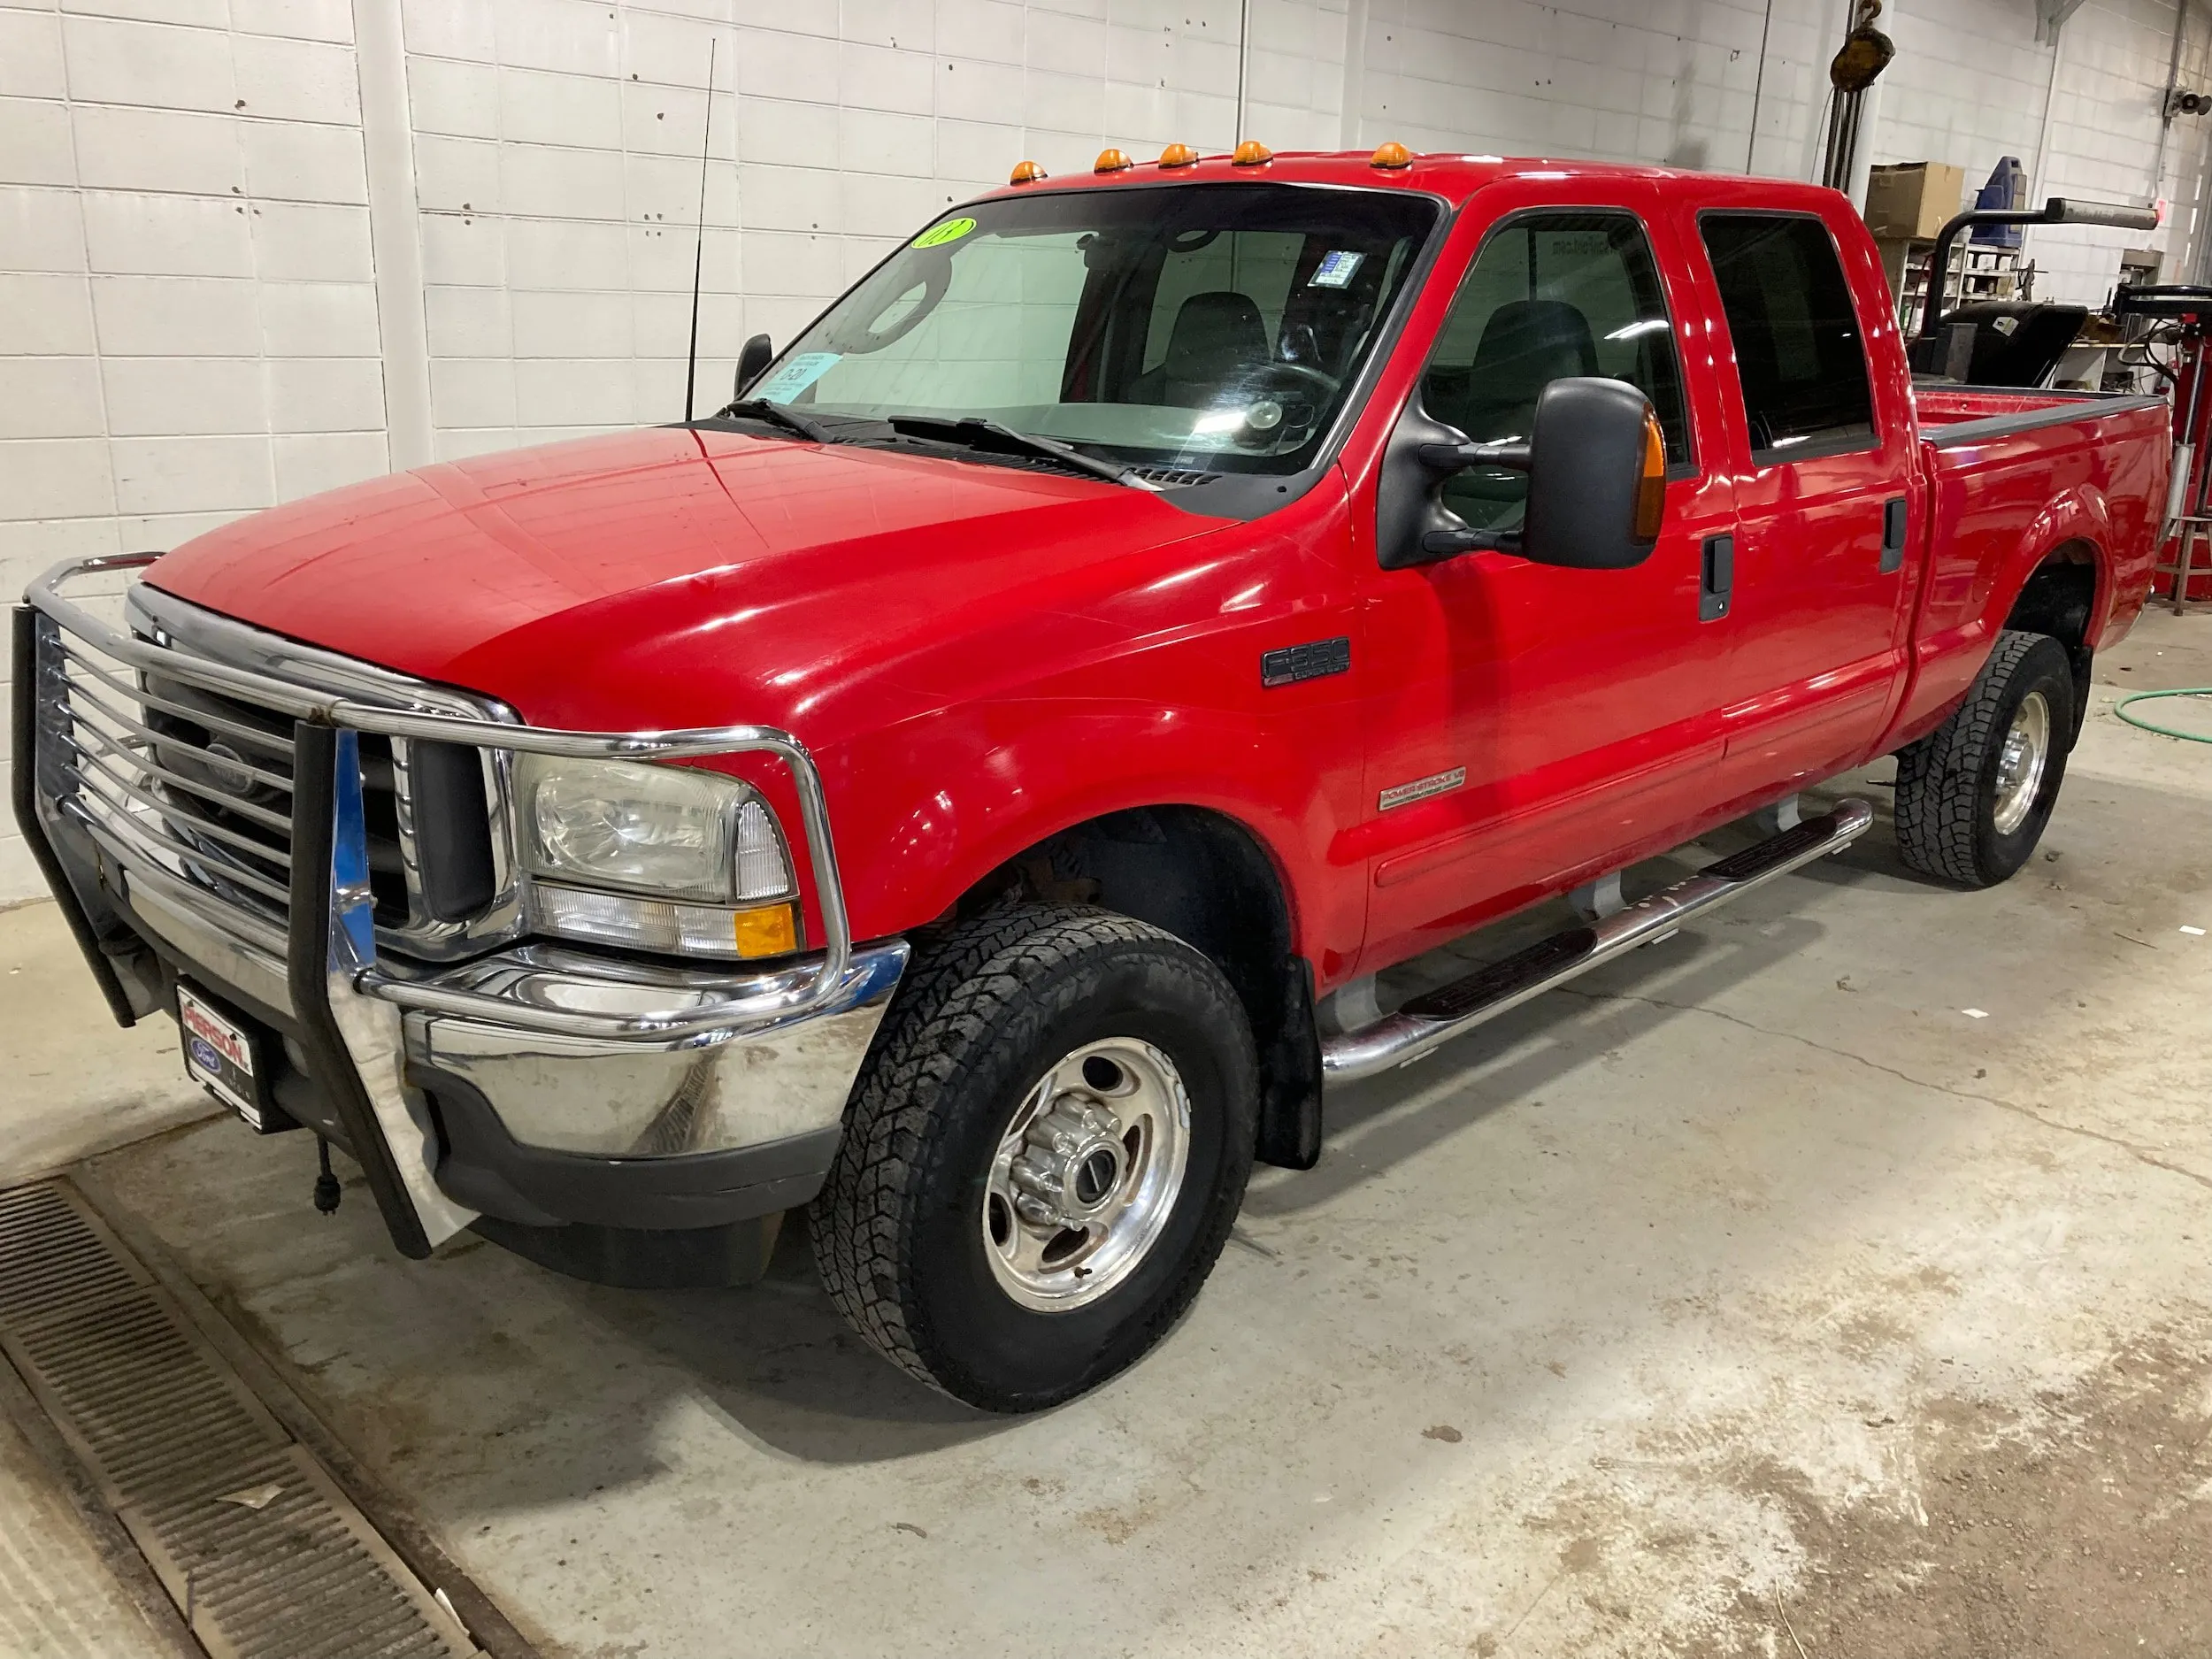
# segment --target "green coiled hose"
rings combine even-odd
[[[2114,712],[2123,721],[2133,726],[2159,734],[2190,741],[2212,744],[2212,733],[2190,731],[2162,725],[2129,713],[2130,705],[2142,702],[2168,698],[2199,698],[2212,701],[2212,687],[2137,692],[2123,698],[2114,706]]]

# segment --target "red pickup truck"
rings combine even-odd
[[[736,401],[710,419],[426,467],[261,513],[163,554],[71,565],[35,584],[17,618],[17,810],[118,1019],[175,1014],[191,1072],[262,1131],[302,1125],[355,1159],[399,1249],[419,1257],[465,1226],[563,1271],[630,1285],[741,1281],[801,1206],[831,1295],[868,1341],[921,1379],[987,1409],[1064,1400],[1133,1361],[1189,1304],[1225,1242],[1254,1160],[1306,1168],[1323,1148],[1325,1084],[1382,1071],[1864,831],[1863,802],[1797,819],[1801,787],[1893,752],[1898,854],[1912,869],[1967,887],[2002,880],[2028,857],[2054,805],[2096,649],[2127,629],[2146,594],[2167,474],[2167,411],[2157,399],[1914,386],[1873,242],[1840,195],[1784,182],[1481,157],[1283,156],[1242,151],[1020,181],[949,212],[888,257],[778,357],[749,342]],[[1379,1004],[1377,971],[1560,895],[1584,920],[1402,1008]],[[1769,839],[1626,907],[1617,872],[1732,818],[1764,812]]]

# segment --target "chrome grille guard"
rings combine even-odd
[[[805,1013],[836,995],[851,965],[852,941],[820,773],[808,749],[794,735],[773,727],[745,725],[634,733],[580,732],[406,710],[324,693],[159,645],[111,627],[58,590],[85,576],[143,568],[160,556],[143,553],[84,559],[62,565],[29,586],[25,603],[65,634],[83,638],[118,660],[217,692],[260,703],[309,726],[560,757],[664,761],[750,752],[772,754],[790,770],[798,795],[817,908],[824,935],[822,958],[807,978],[766,996],[686,1010],[681,1016],[600,1016],[583,1010],[547,1010],[542,1029],[616,1041],[656,1041]],[[406,1008],[460,1017],[495,1012],[511,1023],[516,1010],[504,1000],[420,986],[378,964],[372,954],[365,962],[359,987]]]
[[[143,638],[105,623],[61,590],[85,578],[140,570],[161,556],[146,553],[73,560],[31,584],[15,617],[14,806],[35,857],[119,1024],[139,1017],[46,830],[45,814],[60,807],[50,781],[73,787],[71,684],[64,672],[58,714],[49,707],[42,647],[60,661],[73,638],[139,672],[260,705],[293,719],[288,902],[282,916],[241,911],[235,899],[173,867],[176,848],[146,826],[134,836],[73,815],[125,873],[174,898],[188,894],[197,908],[242,937],[282,949],[293,1017],[318,1079],[326,1083],[398,1248],[418,1257],[432,1248],[420,1217],[442,1204],[424,1170],[395,1160],[388,1140],[406,1130],[390,1038],[405,1010],[605,1041],[664,1047],[795,1021],[846,993],[856,966],[820,772],[807,748],[788,732],[749,725],[639,733],[573,732],[393,707],[318,690]],[[431,984],[379,955],[372,908],[357,744],[361,733],[565,757],[662,761],[759,752],[782,762],[796,786],[823,943],[820,958],[773,976],[766,991],[645,1012],[530,1006],[449,984]]]

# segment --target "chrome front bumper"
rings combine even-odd
[[[329,1099],[341,1137],[361,1164],[398,1246],[420,1256],[483,1213],[526,1226],[695,1227],[779,1210],[810,1196],[833,1155],[845,1102],[908,956],[903,941],[852,944],[818,774],[804,748],[786,733],[746,726],[637,734],[558,732],[334,695],[157,643],[103,623],[60,590],[76,577],[150,563],[145,557],[67,565],[32,587],[16,622],[16,807],[27,837],[119,1019],[152,1012],[178,973],[231,996],[280,1033],[296,1069]],[[709,971],[541,944],[522,943],[460,964],[427,964],[380,951],[371,910],[357,733],[497,749],[651,759],[764,750],[784,762],[798,787],[824,950],[769,971]],[[254,701],[294,718],[289,906],[280,919],[234,903],[174,848],[173,826],[154,821],[147,836],[72,797],[69,670],[85,648],[128,668]],[[132,958],[141,941],[165,964],[166,976]]]

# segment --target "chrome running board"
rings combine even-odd
[[[1325,1038],[1321,1048],[1325,1079],[1344,1082],[1369,1077],[1422,1057],[1442,1044],[1632,949],[1670,937],[1691,918],[1731,902],[1766,882],[1851,844],[1870,826],[1873,813],[1866,801],[1852,798],[1749,848],[1717,861],[1671,887],[1589,925],[1570,928],[1409,1002],[1398,1011],[1356,1031]]]

